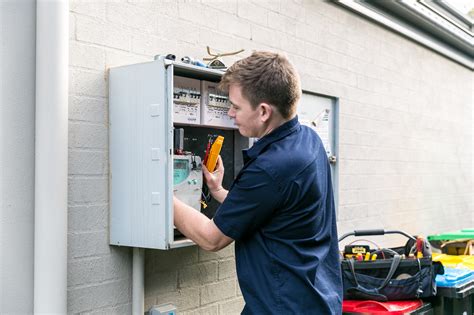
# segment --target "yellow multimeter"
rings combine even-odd
[[[217,160],[221,150],[223,144],[224,138],[223,136],[218,136],[215,141],[214,141],[210,150],[209,155],[205,164],[209,172],[214,172],[217,162]]]

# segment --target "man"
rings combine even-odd
[[[179,230],[205,250],[217,251],[235,241],[235,254],[239,284],[246,304],[242,314],[341,314],[342,287],[339,263],[335,212],[328,159],[321,141],[313,130],[299,124],[296,114],[296,107],[301,95],[298,74],[284,55],[268,52],[254,52],[251,56],[236,62],[223,76],[220,87],[228,91],[231,104],[228,114],[235,122],[242,136],[260,138],[251,148],[244,151],[244,166],[228,191],[222,187],[224,169],[220,156],[216,172],[210,173],[203,166],[203,173],[212,196],[221,204],[212,220],[174,198],[174,223]]]

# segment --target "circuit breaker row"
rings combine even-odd
[[[227,95],[221,92],[217,88],[217,83],[177,76],[174,76],[173,93],[173,107],[174,115],[173,119],[174,123],[192,125],[198,125],[231,128],[235,128],[234,122],[228,117],[227,113],[230,107],[230,103]]]

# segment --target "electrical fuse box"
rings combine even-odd
[[[218,90],[216,83],[204,81],[202,87],[203,85],[203,98],[201,116],[201,120],[203,125],[209,125],[230,128],[235,128],[234,122],[227,114],[230,108],[230,103],[227,95],[225,95]]]
[[[200,80],[176,76],[174,76],[173,97],[174,121],[177,123],[194,124],[200,125],[201,109],[201,84]]]
[[[160,57],[151,62],[124,66],[110,69],[109,84],[109,109],[110,139],[109,143],[110,179],[110,244],[114,245],[160,249],[171,249],[195,244],[175,230],[173,222],[173,194],[211,219],[218,206],[217,202],[211,201],[204,207],[200,201],[207,193],[202,181],[202,163],[208,142],[220,135],[225,139],[221,152],[226,170],[223,185],[228,188],[243,165],[241,150],[249,147],[251,139],[241,136],[231,120],[227,118],[228,103],[227,96],[217,91],[216,87],[223,73],[219,71],[187,64],[176,62]],[[219,108],[208,115],[208,108]]]

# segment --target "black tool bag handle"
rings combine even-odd
[[[355,273],[354,260],[350,259],[347,260],[349,267],[350,271],[352,275],[355,286],[348,289],[347,288],[347,292],[359,298],[366,299],[374,300],[384,302],[390,300],[387,296],[381,293],[381,292],[387,285],[391,280],[397,269],[400,263],[401,259],[401,255],[395,255],[392,260],[392,262],[388,273],[386,277],[381,284],[377,287],[372,287],[362,286],[359,282]]]
[[[377,288],[376,289],[377,292],[385,287],[392,278],[397,269],[399,265],[401,260],[401,256],[397,254],[398,255],[394,255],[389,271],[386,277],[381,285]],[[355,272],[354,261],[353,259],[347,259],[348,262],[350,270],[354,278],[354,280],[358,288],[363,288],[358,282],[357,277]],[[364,289],[368,291],[368,289],[364,288]]]
[[[410,239],[415,240],[417,239],[403,231],[399,230],[392,230],[376,229],[372,229],[370,230],[356,230],[352,232],[347,233],[343,235],[339,238],[339,242],[346,238],[350,236],[374,236],[378,235],[395,234],[400,234],[405,236]]]

